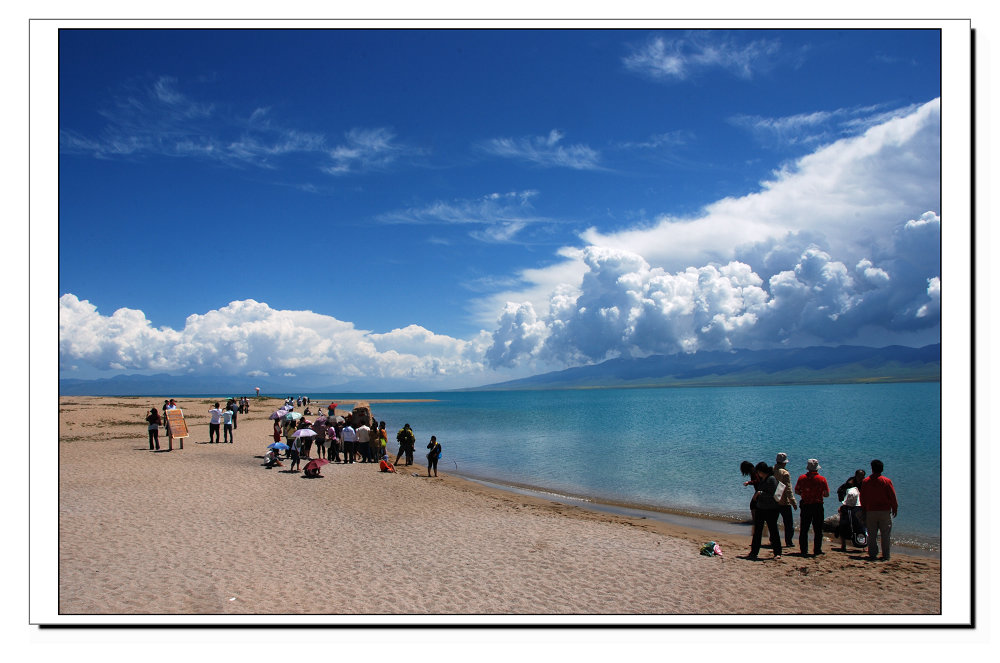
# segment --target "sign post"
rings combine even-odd
[[[165,411],[168,430],[168,451],[172,451],[172,442],[175,437],[179,439],[179,449],[183,450],[183,438],[188,437],[189,433],[182,411],[178,407]]]

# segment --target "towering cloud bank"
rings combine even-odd
[[[524,274],[535,296],[507,306],[486,356],[492,366],[509,366],[529,359],[588,362],[614,357],[717,349],[901,339],[921,330],[930,335],[939,327],[940,289],[940,106],[936,99],[906,114],[870,128],[864,134],[832,143],[778,171],[753,194],[717,201],[695,218],[661,217],[653,227],[606,234],[591,229],[582,235],[585,247],[561,251],[569,259],[551,269]],[[574,284],[549,276],[574,272],[584,275]],[[537,297],[549,284],[547,298]]]

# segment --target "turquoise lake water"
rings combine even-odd
[[[439,469],[456,474],[572,496],[625,503],[725,519],[747,520],[752,488],[742,486],[740,460],[773,462],[777,452],[787,452],[793,480],[804,471],[807,458],[818,458],[833,494],[826,501],[826,516],[837,512],[836,488],[858,468],[870,471],[869,460],[880,458],[896,489],[901,509],[893,529],[894,540],[936,550],[940,544],[940,492],[941,420],[939,383],[880,384],[485,392],[452,392],[405,394],[309,394],[315,404],[325,405],[332,398],[345,405],[357,400],[396,398],[431,398],[434,403],[373,404],[373,412],[390,430],[390,450],[395,450],[394,432],[408,422],[416,433],[418,460],[432,434],[444,445]]]

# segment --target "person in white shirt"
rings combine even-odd
[[[216,402],[213,408],[208,411],[211,418],[209,424],[209,443],[220,443],[220,425],[222,422],[223,412],[220,408],[218,402]]]
[[[345,425],[342,432],[342,436],[344,456],[344,463],[355,463],[354,458],[357,436],[353,427],[349,425]]]
[[[223,432],[223,442],[233,443],[233,433],[235,417],[235,412],[231,409],[227,409],[222,412]]]
[[[862,509],[859,486],[865,475],[864,470],[858,469],[854,475],[838,488],[838,497],[841,497],[842,506],[839,508],[840,518],[839,532],[841,540],[840,552],[847,552],[847,542],[854,539],[856,531],[863,533],[867,541],[867,530],[859,516]]]
[[[371,429],[365,423],[355,429],[357,440],[357,451],[361,453],[362,462],[375,462],[375,458],[371,456],[370,449],[370,443]]]

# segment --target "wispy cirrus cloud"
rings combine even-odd
[[[624,150],[658,150],[674,148],[688,144],[693,140],[694,136],[692,132],[687,130],[677,130],[651,135],[642,140],[634,141],[620,141],[614,145],[616,148]]]
[[[584,144],[565,145],[561,143],[565,135],[557,129],[552,129],[547,136],[512,138],[496,138],[481,144],[480,148],[491,155],[527,161],[545,167],[560,167],[578,170],[600,170],[600,152]]]
[[[512,242],[521,231],[534,224],[555,223],[552,219],[540,216],[535,213],[531,200],[539,194],[535,190],[503,193],[491,193],[475,199],[461,199],[449,201],[436,201],[424,207],[415,207],[389,212],[376,217],[380,222],[387,223],[442,225],[472,225],[469,236],[480,241],[492,243]]]
[[[396,136],[390,129],[384,128],[361,129],[356,127],[345,134],[345,142],[332,149],[329,153],[332,164],[323,168],[324,172],[334,175],[342,175],[361,171],[378,170],[386,168],[404,154],[415,151],[396,142]]]
[[[354,128],[347,132],[342,143],[332,148],[325,134],[283,126],[275,120],[269,107],[258,107],[246,114],[225,112],[215,103],[197,100],[180,90],[176,78],[163,76],[117,95],[100,114],[106,123],[97,134],[88,135],[70,127],[60,128],[60,151],[66,154],[87,154],[104,159],[162,156],[195,158],[220,162],[230,166],[272,169],[281,165],[283,157],[304,156],[315,158],[315,169],[329,174],[340,175],[384,168],[403,154],[414,152],[399,144],[392,132],[385,128]]]
[[[631,53],[621,60],[628,70],[658,80],[684,80],[697,73],[711,69],[723,69],[740,78],[751,79],[756,72],[770,68],[773,56],[780,50],[779,42],[772,40],[756,40],[746,43],[738,43],[725,33],[707,32],[691,32],[677,38],[669,38],[659,35],[640,46],[633,48]]]
[[[905,107],[888,109],[883,105],[842,108],[830,110],[821,110],[778,117],[768,117],[756,115],[736,115],[729,118],[730,124],[747,129],[763,144],[785,145],[817,145],[847,137],[861,134],[871,127],[883,124],[891,119],[911,115],[920,105],[913,104]]]

